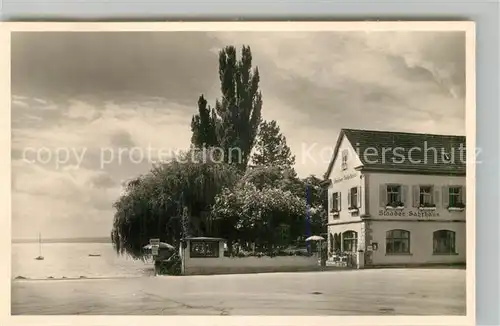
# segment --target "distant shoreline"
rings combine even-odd
[[[111,243],[111,239],[108,237],[95,237],[93,238],[56,238],[42,239],[41,243]],[[12,243],[38,243],[39,239],[12,239]]]
[[[130,276],[104,276],[98,277],[94,276],[90,277],[82,276],[84,277],[60,277],[54,278],[56,277],[38,278],[14,278],[10,280],[13,282],[47,282],[52,281],[56,282],[61,281],[74,281],[97,280],[111,280],[130,279],[152,277],[152,275],[148,275],[144,275]]]

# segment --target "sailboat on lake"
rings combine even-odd
[[[39,256],[34,259],[39,260],[44,260],[44,258],[41,253],[41,233],[39,233]]]

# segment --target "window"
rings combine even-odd
[[[342,170],[346,170],[347,168],[348,151],[349,150],[343,150],[342,153]]]
[[[386,232],[386,254],[410,254],[410,232],[403,230],[391,230]]]
[[[195,258],[201,258],[208,257],[215,258],[219,257],[219,242],[217,241],[191,241],[190,246],[190,257]]]
[[[384,207],[388,209],[392,208],[395,209],[402,209],[406,206],[405,203],[407,191],[408,186],[399,184],[379,184],[379,195],[380,207]]]
[[[426,206],[434,204],[433,203],[433,198],[432,193],[433,195],[433,190],[431,186],[420,186],[419,197],[419,201],[420,205]]]
[[[449,187],[449,207],[459,207],[461,204],[462,206],[462,188],[460,187]]]
[[[349,194],[349,209],[354,208],[358,208],[358,188],[356,187],[354,187],[350,189]]]
[[[455,232],[447,230],[438,230],[433,233],[433,254],[456,254],[455,241]]]
[[[343,251],[346,252],[356,252],[357,250],[357,232],[353,231],[347,231],[342,234],[343,242]]]
[[[337,233],[333,234],[333,251],[336,252],[340,251],[341,249],[341,235],[340,233]]]
[[[336,212],[340,211],[340,193],[338,192],[336,192],[332,194],[332,205],[331,210],[332,212]]]
[[[387,188],[387,204],[398,203],[402,202],[401,201],[401,186],[399,185],[388,185]]]

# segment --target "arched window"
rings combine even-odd
[[[455,239],[455,232],[448,230],[438,230],[433,233],[433,254],[456,254]]]
[[[352,252],[358,251],[357,250],[357,232],[353,231],[347,231],[342,234],[343,242],[343,251]]]
[[[386,254],[410,254],[410,232],[403,230],[395,229],[397,230],[391,230],[386,232]]]

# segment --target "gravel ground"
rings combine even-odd
[[[466,275],[464,269],[375,269],[370,270],[297,273],[282,273],[169,277],[165,276],[111,279],[53,280],[30,281],[26,280],[12,281],[11,315],[74,315],[78,314],[97,315],[466,315]]]

